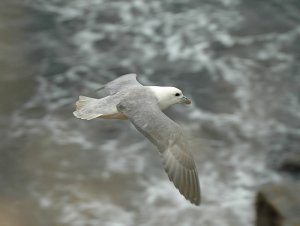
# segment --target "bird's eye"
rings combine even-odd
[[[176,93],[175,96],[180,96],[180,93]]]

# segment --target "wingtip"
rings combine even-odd
[[[193,170],[186,169],[184,166],[178,164],[174,164],[174,156],[171,155],[165,152],[165,155],[162,162],[165,169],[167,173],[169,179],[174,185],[183,197],[187,200],[192,204],[196,206],[199,206],[201,202],[201,193],[198,175],[195,167]]]
[[[200,197],[195,197],[195,200],[189,200],[191,203],[197,206],[200,206],[201,202],[201,197],[199,196]]]
[[[183,196],[193,204],[197,206],[200,206],[201,202],[201,197],[200,193],[196,193],[195,195],[197,196],[193,197],[185,197],[183,194]]]

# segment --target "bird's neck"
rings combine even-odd
[[[162,111],[175,103],[170,102],[170,93],[169,91],[170,87],[152,86],[148,86],[150,89],[154,94],[158,100],[159,106]]]

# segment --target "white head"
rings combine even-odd
[[[191,102],[191,100],[184,96],[181,90],[175,87],[166,87],[154,86],[150,86],[150,89],[153,91],[159,102],[159,105],[162,110],[167,108],[172,105],[177,103],[190,104]]]

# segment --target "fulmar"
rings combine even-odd
[[[162,111],[175,103],[190,104],[191,100],[184,96],[180,89],[173,87],[151,86],[144,86],[136,80],[136,74],[128,74],[119,77],[103,86],[101,89],[105,93],[105,97],[97,99],[79,95],[79,99],[76,103],[76,111],[73,112],[74,116],[81,119],[89,120],[97,118],[130,120],[133,125],[158,148],[163,164],[164,168],[167,173],[170,180],[184,197],[192,203],[196,205],[200,205],[200,188],[197,170],[192,156],[190,152],[187,139],[179,125],[166,116]]]

